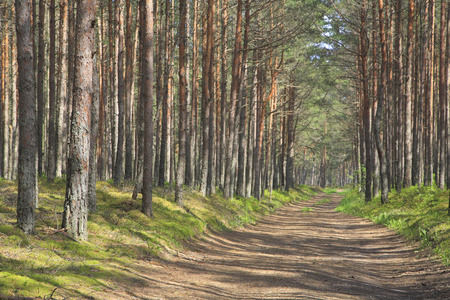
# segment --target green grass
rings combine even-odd
[[[323,189],[323,192],[328,195],[339,193],[338,192],[336,188],[327,187]]]
[[[328,203],[332,200],[329,198],[324,198],[320,200],[315,203],[314,206],[316,206]]]
[[[365,203],[358,191],[354,190],[348,192],[336,210],[370,219],[378,224],[382,224],[396,231],[411,240],[420,242],[421,246],[427,249],[431,249],[434,253],[442,262],[446,266],[450,266],[450,218],[448,214],[449,190],[441,190],[434,187],[424,187],[420,188],[415,186],[402,190],[401,194],[393,190],[389,195],[389,203],[384,205],[380,204],[380,197],[376,197],[369,203]]]
[[[200,238],[205,230],[228,231],[246,224],[254,224],[263,216],[274,212],[287,203],[309,200],[317,191],[306,186],[299,186],[288,193],[281,191],[273,191],[272,196],[266,191],[261,201],[251,198],[224,199],[220,193],[206,198],[196,191],[186,188],[183,195],[185,208],[181,208],[174,203],[174,191],[167,187],[154,189],[153,200],[154,218],[148,218],[140,212],[141,204],[140,196],[136,201],[131,199],[133,186],[124,184],[118,187],[109,182],[97,182],[98,212],[90,215],[88,221],[89,241],[81,244],[72,241],[60,231],[65,191],[65,180],[57,179],[55,183],[49,184],[41,177],[39,184],[39,207],[36,211],[36,235],[27,236],[15,227],[16,213],[17,182],[0,179],[0,295],[13,296],[50,298],[53,292],[53,298],[83,298],[92,296],[97,291],[113,288],[118,283],[124,284],[136,282],[137,278],[127,271],[136,261],[154,259],[160,259],[186,247],[186,242]]]
[[[314,211],[314,209],[310,207],[303,207],[301,210],[301,211],[306,213]]]

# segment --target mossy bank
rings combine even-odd
[[[355,189],[347,192],[341,203],[336,210],[369,219],[379,224],[383,224],[401,234],[410,240],[419,242],[422,248],[431,250],[437,258],[441,260],[444,265],[450,266],[450,216],[448,216],[449,190],[439,190],[436,186],[428,187],[420,187],[415,186],[404,189],[399,193],[394,190],[389,193],[389,201],[386,205],[381,205],[380,196],[376,197],[369,203],[364,202],[362,195]]]

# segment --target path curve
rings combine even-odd
[[[450,299],[450,270],[439,263],[430,261],[412,245],[408,245],[402,237],[380,225],[335,211],[342,196],[321,194],[308,201],[285,206],[276,214],[265,218],[256,225],[228,233],[211,234],[191,247],[192,251],[186,251],[165,262],[139,262],[128,271],[138,278],[134,283],[117,289],[109,298],[122,299],[341,299]],[[331,200],[324,204],[323,198]]]

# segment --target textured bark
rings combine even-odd
[[[93,87],[92,94],[93,92],[92,99],[90,115],[91,120],[90,129],[90,138],[89,161],[88,198],[88,208],[90,213],[93,213],[97,211],[96,183],[97,164],[96,161],[97,137],[98,133],[99,106],[100,86],[100,79],[97,64],[97,56],[95,53],[93,61],[93,66],[92,83]]]
[[[73,99],[74,72],[75,64],[74,65],[75,57],[75,53],[74,49],[75,45],[75,1],[68,1],[68,42],[67,55],[68,59],[67,78],[67,84],[66,88],[67,96],[66,100],[67,102],[67,110],[66,114],[68,119],[65,134],[67,142],[64,145],[64,150],[63,154],[64,162],[63,169],[67,176],[67,162],[68,154],[69,150],[68,145],[70,141],[71,120]]]
[[[67,184],[62,227],[67,229],[69,235],[78,240],[87,240],[88,235],[87,230],[88,201],[89,160],[90,138],[90,126],[91,124],[90,113],[93,94],[93,81],[92,83],[93,65],[94,35],[96,0],[78,0],[77,13],[76,33],[77,39],[75,45],[76,54],[75,55],[74,90],[71,124],[70,145],[68,161],[68,171]]]
[[[220,126],[219,149],[219,177],[218,179],[219,183],[219,187],[223,190],[225,183],[225,168],[226,153],[227,145],[226,147],[227,127],[226,117],[227,103],[227,99],[228,65],[228,50],[227,46],[228,40],[228,0],[223,0],[222,5],[223,6],[221,16],[221,42],[220,57],[221,71],[220,94]]]
[[[115,169],[116,149],[116,125],[115,108],[116,104],[115,81],[116,83],[115,60],[116,55],[115,46],[115,37],[114,22],[115,22],[113,6],[113,0],[108,0],[108,18],[109,16],[108,24],[109,46],[109,55],[108,60],[109,68],[109,102],[110,140],[110,148],[111,146],[110,155],[110,174],[113,174]]]
[[[186,98],[187,98],[186,91],[187,82],[186,73],[186,46],[187,42],[186,37],[186,16],[187,12],[186,5],[186,0],[181,0],[179,4],[180,15],[179,36],[179,109],[179,152],[176,181],[175,200],[180,206],[183,206],[183,200],[182,195],[186,161],[186,139],[187,121]]]
[[[103,63],[107,58],[105,47],[102,41],[99,46],[100,58],[100,84],[99,107],[99,124],[98,133],[97,156],[97,175],[100,180],[105,180],[106,176],[105,171],[105,161],[107,160],[106,153],[106,149],[107,147],[105,143],[106,137],[106,119],[107,111],[106,113],[107,87],[107,64]],[[102,2],[100,6],[100,26],[99,30],[100,40],[104,41],[105,32],[104,27],[104,2]]]
[[[408,11],[407,46],[407,69],[406,73],[407,78],[406,85],[406,98],[405,121],[405,166],[404,183],[404,187],[409,187],[412,183],[412,123],[411,125],[412,117],[412,99],[414,91],[413,88],[413,66],[414,60],[413,56],[414,30],[413,26],[414,18],[414,0],[409,0]]]
[[[208,0],[206,15],[203,28],[204,32],[204,42],[203,40],[204,49],[202,81],[202,102],[203,100],[202,111],[203,139],[202,142],[202,164],[200,184],[200,191],[204,196],[208,194],[208,177],[211,176],[210,172],[210,164],[209,160],[213,157],[209,153],[210,148],[209,131],[213,129],[210,126],[210,107],[213,103],[212,94],[213,94],[212,87],[209,80],[209,76],[213,73],[212,68],[213,51],[214,45],[213,35],[214,13],[214,0]]]
[[[434,85],[435,87],[434,80],[434,54],[435,50],[434,46],[435,42],[435,1],[433,0],[428,1],[429,13],[427,28],[427,31],[431,33],[427,47],[426,55],[427,65],[427,86],[424,107],[424,185],[431,186],[433,181],[433,153],[434,149],[433,145],[434,139]]]
[[[56,29],[55,0],[50,0],[50,18],[49,33],[50,37],[49,52],[49,112],[48,137],[47,160],[47,182],[53,182],[56,175],[56,162],[58,158],[57,156],[56,131],[56,83],[55,59],[56,53]]]
[[[32,35],[30,19],[30,8],[29,1],[23,0],[16,0],[15,4],[16,10],[17,53],[18,64],[19,120],[19,151],[18,174],[18,190],[17,215],[18,227],[28,234],[34,233],[35,205],[35,201],[37,197],[36,174],[36,149],[37,143],[36,139],[37,135],[36,124],[36,108],[34,83],[33,52]]]
[[[441,11],[440,34],[440,52],[439,67],[439,109],[440,117],[439,132],[440,146],[439,167],[439,171],[437,180],[437,184],[440,189],[445,189],[446,155],[446,147],[448,142],[446,138],[446,129],[448,125],[447,120],[447,106],[449,105],[448,100],[447,94],[448,84],[446,76],[448,66],[446,66],[446,32],[447,28],[446,19],[446,0],[441,0]]]
[[[446,134],[447,142],[446,140],[447,148],[447,175],[446,179],[447,189],[450,189],[450,103],[447,101],[447,117],[446,130]],[[450,4],[447,7],[447,50],[446,63],[447,89],[447,100],[449,96],[450,80],[450,65],[449,67],[450,61]],[[449,206],[449,216],[450,214],[450,204]],[[450,203],[450,196],[449,198],[449,205]]]
[[[236,191],[239,196],[246,197],[246,188],[247,172],[250,172],[247,168],[248,146],[246,132],[247,134],[247,116],[249,109],[249,103],[247,95],[247,83],[248,79],[247,76],[248,72],[247,69],[248,65],[247,61],[248,53],[249,36],[250,26],[250,4],[249,0],[245,0],[245,20],[244,35],[242,56],[241,79],[240,108],[239,125],[239,150],[238,163],[237,178]]]
[[[144,104],[144,149],[143,182],[143,189],[142,212],[150,217],[153,216],[152,204],[153,170],[153,85],[153,4],[153,0],[140,0],[141,34],[140,40],[142,44],[140,57],[141,59],[141,100]]]
[[[124,36],[123,27],[123,4],[122,0],[116,0],[115,3],[116,14],[117,30],[116,35],[118,35],[117,59],[117,70],[118,104],[118,124],[117,147],[115,164],[114,175],[114,183],[117,184],[122,180],[123,176],[123,168],[124,146],[124,76],[124,43],[123,34]]]
[[[8,63],[6,57],[8,52],[7,49],[7,45],[6,41],[8,36],[6,28],[7,28],[7,23],[4,25],[2,21],[0,24],[0,42],[2,43],[0,46],[1,51],[0,58],[0,177],[5,177],[6,162],[5,157],[5,152],[6,144],[5,137],[6,133],[4,128],[7,127],[7,123],[5,119],[7,115],[6,105],[8,92],[3,90],[8,86],[5,82],[7,75],[7,71],[6,71]],[[0,15],[2,19],[7,20],[6,5],[2,6],[4,7],[0,7]]]
[[[421,185],[423,182],[423,105],[425,96],[427,91],[426,72],[427,61],[425,53],[427,49],[429,34],[426,30],[422,29],[421,34],[420,56],[421,64],[418,71],[419,75],[419,94],[416,101],[414,109],[415,113],[414,115],[416,119],[414,124],[413,149],[413,167],[412,171],[413,175],[412,182],[413,185]],[[425,2],[421,4],[425,7],[424,16],[424,21],[419,24],[427,24],[428,18],[428,7]]]
[[[134,44],[132,24],[132,19],[133,17],[131,5],[131,0],[126,0],[126,49],[125,91],[124,115],[125,117],[125,169],[124,176],[125,180],[131,180],[133,172],[133,157],[132,152],[133,144],[132,119],[133,99],[132,97],[133,93],[132,89],[134,78]]]
[[[375,123],[376,105],[376,99],[378,95],[378,79],[377,46],[377,36],[376,9],[377,5],[375,1],[373,3],[373,33],[372,40],[373,38],[372,55],[372,78],[373,82],[372,95],[372,111],[371,115],[372,121],[372,129]],[[379,195],[380,185],[380,166],[378,158],[378,152],[375,145],[372,152],[373,158],[373,197],[377,197]],[[374,130],[371,130],[371,134],[372,144],[374,139]]]
[[[234,141],[236,134],[235,120],[238,102],[239,89],[241,80],[241,58],[242,36],[242,0],[237,0],[236,19],[235,39],[232,69],[232,78],[230,96],[230,107],[228,121],[228,127],[227,152],[225,167],[226,167],[224,191],[224,198],[232,198],[234,191],[231,190],[231,183],[234,179],[235,173],[232,162],[233,156],[235,156]]]
[[[385,95],[387,58],[386,39],[384,19],[384,5],[383,0],[378,0],[379,10],[378,21],[379,19],[380,37],[382,58],[381,63],[380,69],[381,73],[381,79],[379,83],[376,110],[375,122],[374,127],[376,144],[378,152],[380,164],[381,194],[381,203],[388,203],[388,192],[389,190],[387,174],[387,165],[386,154],[381,136],[381,118],[384,107]]]
[[[186,51],[186,68],[185,66],[186,74],[185,76],[187,81],[186,86],[186,115],[186,143],[185,147],[186,155],[186,164],[185,168],[184,181],[186,185],[191,185],[192,163],[192,156],[195,156],[195,154],[191,152],[191,130],[193,121],[191,117],[192,109],[192,101],[191,90],[192,92],[190,77],[190,65],[191,61],[190,54],[191,34],[190,17],[190,3],[188,0],[186,3],[186,41],[187,43],[185,51]],[[189,174],[190,178],[187,178]]]
[[[168,159],[167,151],[169,140],[169,130],[168,132],[169,123],[168,125],[169,120],[168,116],[169,112],[169,84],[170,68],[169,61],[171,58],[169,57],[170,53],[170,0],[165,0],[165,12],[164,31],[165,35],[164,44],[164,83],[162,95],[161,104],[162,109],[161,116],[161,139],[160,143],[159,156],[158,185],[163,187],[166,180],[167,179],[166,174],[167,161]]]
[[[67,55],[68,25],[68,5],[67,0],[62,0],[60,3],[60,13],[59,36],[58,63],[57,86],[56,97],[58,97],[58,102],[56,114],[56,123],[55,142],[57,147],[56,162],[56,176],[61,176],[63,168],[63,159],[67,141],[67,125],[68,121],[67,110],[68,105],[67,102],[67,68],[68,64]]]
[[[361,79],[363,116],[362,117],[364,133],[365,155],[365,162],[364,162],[366,171],[365,176],[365,201],[367,202],[371,201],[372,195],[372,153],[370,120],[371,114],[369,93],[368,76],[367,63],[368,47],[366,42],[367,38],[366,28],[366,2],[364,0],[360,15],[361,22],[360,35],[359,39],[360,45]]]
[[[394,59],[393,57],[394,65],[393,64],[394,72],[394,99],[397,113],[396,117],[397,121],[397,125],[395,129],[396,141],[397,144],[395,148],[397,156],[396,159],[396,189],[400,192],[402,188],[404,171],[403,173],[403,155],[404,157],[403,136],[404,131],[403,126],[404,123],[403,118],[404,111],[403,104],[403,69],[401,52],[402,48],[402,4],[402,0],[397,0],[395,3],[395,16],[394,39]]]
[[[295,128],[294,123],[294,106],[296,94],[295,93],[296,87],[292,86],[288,88],[289,92],[288,99],[288,105],[287,128],[287,149],[286,170],[286,174],[285,191],[289,192],[289,188],[293,187],[293,177],[294,141]],[[324,152],[324,156],[326,156],[326,152]],[[291,85],[293,83],[291,80]],[[326,157],[324,161],[326,162]]]
[[[45,7],[46,7],[45,0],[39,0],[39,37],[38,60],[38,64],[37,91],[37,140],[38,170],[38,174],[40,177],[43,173],[43,139],[44,117],[44,109],[45,105],[44,92],[44,82],[46,66],[45,59],[45,41],[44,37],[45,31],[45,16],[46,12]]]

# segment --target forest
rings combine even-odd
[[[270,297],[357,298],[375,294],[387,299],[450,298],[450,194],[450,94],[450,2],[442,0],[0,0],[0,297],[29,296],[47,299],[97,298],[144,299],[150,294],[164,298],[258,298]],[[382,224],[433,252],[442,265],[420,259],[421,250],[403,248],[404,240],[368,222],[339,212],[346,212]],[[264,294],[262,285],[277,288]]]
[[[177,204],[183,207],[183,192],[188,188],[199,190],[203,196],[222,193],[225,198],[239,196],[260,199],[265,190],[288,190],[296,185],[341,186],[351,184],[359,188],[367,202],[380,194],[382,203],[388,202],[388,192],[416,185],[446,188],[450,183],[449,126],[449,4],[444,0],[339,1],[315,0],[251,0],[189,1],[152,0],[131,1],[6,0],[1,3],[0,115],[0,177],[18,181],[17,224],[25,233],[33,233],[39,190],[38,177],[50,182],[62,176],[67,182],[62,225],[74,239],[87,240],[87,217],[97,210],[95,181],[111,180],[117,185],[125,182],[134,184],[133,200],[142,192],[142,213],[152,217],[152,187],[173,187]]]

